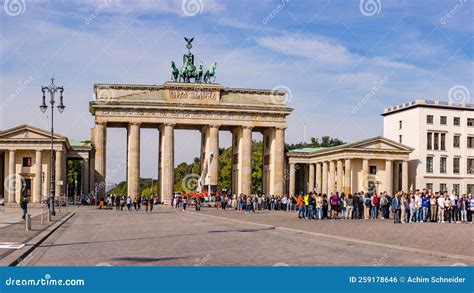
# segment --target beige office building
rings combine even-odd
[[[384,120],[384,137],[397,141],[415,149],[410,155],[409,166],[409,188],[413,190],[427,188],[436,191],[456,190],[460,193],[472,193],[474,189],[474,105],[470,104],[425,100],[421,99],[385,109],[382,115]]]
[[[51,133],[45,130],[29,125],[22,125],[0,132],[0,177],[2,181],[0,185],[0,199],[3,198],[7,204],[19,203],[22,196],[26,196],[31,203],[38,203],[47,198],[50,190],[50,179]],[[82,168],[78,192],[86,194],[94,190],[94,185],[88,183],[93,181],[94,172],[89,161],[93,158],[93,152],[89,141],[73,141],[62,135],[54,134],[53,148],[56,158],[54,162],[55,194],[56,199],[66,194],[67,160],[81,160]]]

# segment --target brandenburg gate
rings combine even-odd
[[[198,130],[202,133],[201,150],[201,158],[206,158],[209,153],[214,153],[209,170],[210,184],[217,185],[218,175],[219,131],[232,131],[233,164],[232,173],[232,192],[238,194],[251,194],[251,160],[252,132],[263,132],[264,163],[263,192],[267,194],[283,195],[284,185],[284,136],[286,125],[285,118],[292,111],[282,103],[285,93],[280,91],[248,89],[224,88],[217,84],[192,84],[168,82],[162,85],[138,85],[96,84],[94,88],[97,100],[90,102],[90,111],[96,117],[92,135],[95,151],[96,187],[99,183],[99,194],[104,195],[104,180],[106,176],[106,148],[108,127],[122,127],[127,129],[127,177],[128,195],[135,196],[139,194],[140,163],[140,128],[152,128],[157,129],[159,136],[158,186],[160,199],[166,202],[170,197],[173,191],[174,149],[174,132],[176,128],[183,129]]]
[[[107,127],[119,127],[127,129],[127,194],[132,197],[139,195],[140,163],[140,129],[145,128],[156,129],[159,135],[158,166],[158,186],[159,200],[168,204],[173,193],[174,169],[174,129],[197,130],[201,132],[201,170],[207,172],[208,184],[215,187],[218,183],[219,131],[230,131],[232,135],[232,194],[250,194],[252,183],[252,132],[259,132],[263,133],[263,179],[262,190],[265,194],[282,195],[285,187],[284,180],[285,159],[284,148],[284,140],[286,125],[286,117],[293,111],[284,104],[286,92],[278,90],[272,90],[229,88],[211,82],[215,73],[216,63],[204,73],[202,63],[198,68],[194,67],[194,56],[188,51],[184,56],[183,66],[179,72],[172,71],[172,82],[167,82],[162,85],[100,84],[94,86],[95,100],[90,102],[90,111],[95,117],[95,126],[92,130],[92,140],[95,151],[95,184],[99,199],[105,195]],[[203,160],[213,154],[210,165],[206,167]],[[189,64],[191,67],[186,76],[186,68]],[[195,78],[196,82],[191,83],[189,78]],[[187,38],[189,51],[191,44]]]

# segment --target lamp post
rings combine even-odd
[[[54,84],[54,78],[51,78],[51,84],[46,87],[42,86],[42,92],[43,94],[42,99],[42,103],[39,107],[42,112],[45,113],[48,107],[46,104],[46,99],[45,95],[47,91],[50,95],[51,115],[51,142],[50,165],[49,171],[50,177],[50,191],[48,200],[49,202],[49,215],[55,216],[54,198],[55,194],[55,178],[54,163],[55,159],[54,152],[54,115],[55,95],[58,91],[60,94],[60,99],[59,104],[57,108],[60,114],[64,111],[65,107],[63,103],[63,93],[64,89],[63,86],[59,87]]]

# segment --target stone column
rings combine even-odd
[[[342,193],[343,191],[344,176],[343,165],[343,161],[341,160],[337,160],[337,192]]]
[[[323,162],[322,169],[322,193],[324,194],[328,194],[328,162],[326,161],[327,162]]]
[[[127,194],[132,198],[139,196],[140,188],[139,184],[140,176],[140,123],[129,123],[127,131],[128,136],[127,157]]]
[[[60,184],[63,179],[63,175],[62,177],[63,171],[63,151],[61,150],[56,150],[55,153],[55,198],[56,200],[60,199],[60,197],[63,191],[63,186],[66,184],[63,181],[61,186]]]
[[[328,188],[328,194],[332,193],[334,192],[335,180],[335,171],[336,173],[335,166],[336,168],[335,163],[334,161],[330,161],[329,164],[329,171]]]
[[[16,189],[20,187],[14,185],[16,185],[16,175],[16,151],[14,150],[10,150],[9,153],[9,160],[8,185],[7,187],[8,197],[7,201],[11,203],[12,203],[16,202],[15,197],[16,193]]]
[[[369,176],[369,160],[367,159],[363,159],[362,166],[362,187],[362,191],[367,192],[368,192]]]
[[[89,178],[90,176],[89,171],[90,167],[89,159],[83,159],[81,174],[82,185],[81,192],[85,194],[89,192]]]
[[[272,167],[274,179],[273,193],[277,196],[282,196],[284,193],[284,175],[285,163],[284,144],[285,128],[275,128],[275,143],[274,162],[274,166]]]
[[[35,166],[34,168],[35,174],[33,186],[32,202],[35,203],[39,203],[41,200],[41,190],[42,170],[42,151],[40,150],[36,150],[35,157]]]
[[[289,194],[290,196],[294,196],[295,194],[295,190],[296,186],[295,185],[295,177],[296,167],[294,163],[290,163],[289,166]]]
[[[97,192],[98,200],[103,197],[105,197],[106,179],[106,131],[107,127],[106,123],[96,123],[94,130],[94,136],[95,158],[95,169],[94,188]]]
[[[95,172],[96,174],[95,167],[95,156],[92,152],[89,161],[89,186],[88,190],[85,190],[85,193],[88,194],[93,194],[93,193],[95,189]]]
[[[410,191],[407,189],[409,188],[408,183],[408,161],[404,160],[403,162],[402,160],[402,191],[406,192]]]
[[[210,184],[212,185],[216,185],[217,187],[219,175],[219,126],[215,125],[211,125],[209,128],[209,154],[213,152],[213,156],[211,160],[210,171]]]
[[[347,195],[351,193],[352,193],[351,182],[351,159],[345,159],[344,182],[344,193]]]
[[[169,205],[173,193],[174,165],[174,124],[167,123],[160,127],[160,143],[159,166],[159,200]]]
[[[245,126],[242,129],[242,139],[241,143],[239,163],[240,163],[239,172],[241,172],[240,181],[240,189],[239,193],[243,193],[247,195],[251,194],[251,186],[252,182],[251,178],[252,168],[251,164],[252,160],[251,156],[252,152],[252,128]]]
[[[385,183],[384,181],[385,190],[389,195],[393,195],[393,167],[392,160],[386,160],[385,165]]]
[[[309,166],[308,190],[308,192],[312,192],[314,191],[315,183],[315,165],[312,163],[310,163]]]
[[[316,163],[316,191],[317,193],[321,193],[322,191],[322,185],[321,170],[322,164],[320,163]]]

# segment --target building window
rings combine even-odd
[[[453,120],[453,125],[458,126],[460,126],[460,117],[454,117]]]
[[[459,194],[460,186],[459,184],[453,184],[453,191],[457,193],[455,194]]]
[[[428,173],[432,173],[433,171],[433,157],[427,157],[426,160],[426,172]]]
[[[402,135],[399,135],[399,143],[402,143],[403,139],[402,141]]]
[[[438,150],[439,148],[439,133],[434,133],[434,150]]]
[[[432,132],[428,132],[427,135],[427,150],[432,150],[432,140],[433,134]]]
[[[474,193],[474,184],[467,184],[466,188],[466,192],[467,194],[471,194]]]
[[[447,116],[440,116],[440,124],[443,125],[447,125]]]
[[[467,148],[474,148],[474,137],[467,137]]]
[[[23,167],[31,167],[32,165],[32,158],[30,157],[23,157],[23,164],[22,162]]]
[[[454,135],[453,140],[453,147],[455,148],[459,148],[460,146],[460,135]]]
[[[447,185],[445,183],[441,183],[440,186],[440,192],[443,193],[447,191]]]
[[[474,118],[467,118],[467,126],[474,126]]]
[[[446,167],[447,158],[445,157],[441,157],[440,160],[440,173],[445,173],[447,172]]]
[[[426,117],[427,121],[426,119],[427,124],[433,124],[433,115],[427,115]]]
[[[458,157],[454,158],[453,159],[453,173],[455,174],[459,174],[460,172],[460,158]]]
[[[400,120],[399,123],[399,130],[403,129],[402,128],[402,120]]]
[[[426,183],[426,188],[428,191],[432,191],[433,187],[433,183]]]
[[[467,161],[467,173],[470,174],[474,174],[474,159],[470,158],[468,158]]]
[[[446,135],[445,133],[441,133],[440,138],[440,149],[442,150],[446,150]]]
[[[369,174],[372,175],[376,175],[377,171],[377,170],[376,166],[370,166],[369,169]]]

